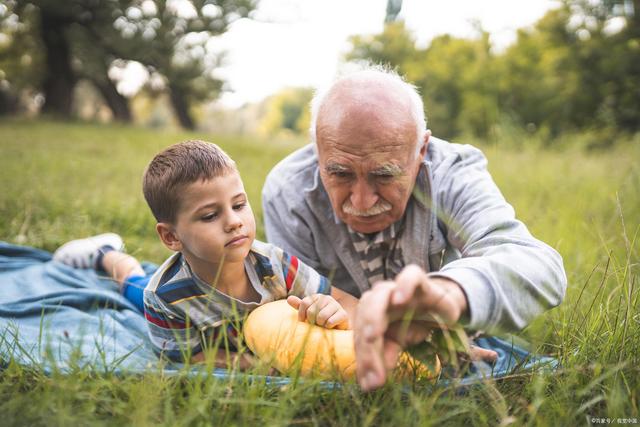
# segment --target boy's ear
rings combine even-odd
[[[161,240],[165,245],[168,248],[176,252],[182,250],[182,246],[180,241],[173,228],[170,224],[166,223],[156,223],[156,230]]]

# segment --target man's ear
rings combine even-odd
[[[423,144],[420,150],[420,157],[422,160],[426,154],[427,147],[431,136],[431,132],[428,128],[425,133],[424,138]]]
[[[172,225],[167,223],[160,222],[156,224],[156,230],[161,240],[167,248],[177,252],[182,250],[182,246],[180,241]]]
[[[426,130],[424,136],[418,155],[415,160],[415,175],[416,173],[416,176],[420,169],[420,167],[423,161],[427,151],[427,148],[431,134],[431,130]]]

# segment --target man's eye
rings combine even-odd
[[[335,171],[330,174],[333,176],[339,178],[349,178],[352,176],[351,172],[343,171]]]
[[[392,180],[396,177],[394,175],[390,174],[379,174],[381,175],[376,175],[376,179],[383,182],[387,182]]]

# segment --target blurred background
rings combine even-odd
[[[355,62],[370,61],[394,66],[419,88],[425,102],[429,125],[436,136],[449,139],[531,141],[544,145],[561,143],[567,135],[583,135],[582,141],[588,148],[612,144],[620,134],[634,135],[640,127],[640,0],[487,1],[353,0],[3,0],[0,4],[0,115],[39,116],[102,122],[122,122],[157,128],[173,127],[225,134],[242,134],[273,138],[301,137],[309,126],[307,105],[315,87],[329,83],[335,74]]]

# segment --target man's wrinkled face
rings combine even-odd
[[[417,134],[415,122],[408,111],[396,108],[384,108],[385,99],[380,104],[354,103],[336,111],[329,111],[324,107],[320,110],[316,132],[321,179],[327,191],[334,211],[339,219],[356,231],[363,233],[373,233],[385,229],[403,216],[424,154],[424,148],[417,154]]]

